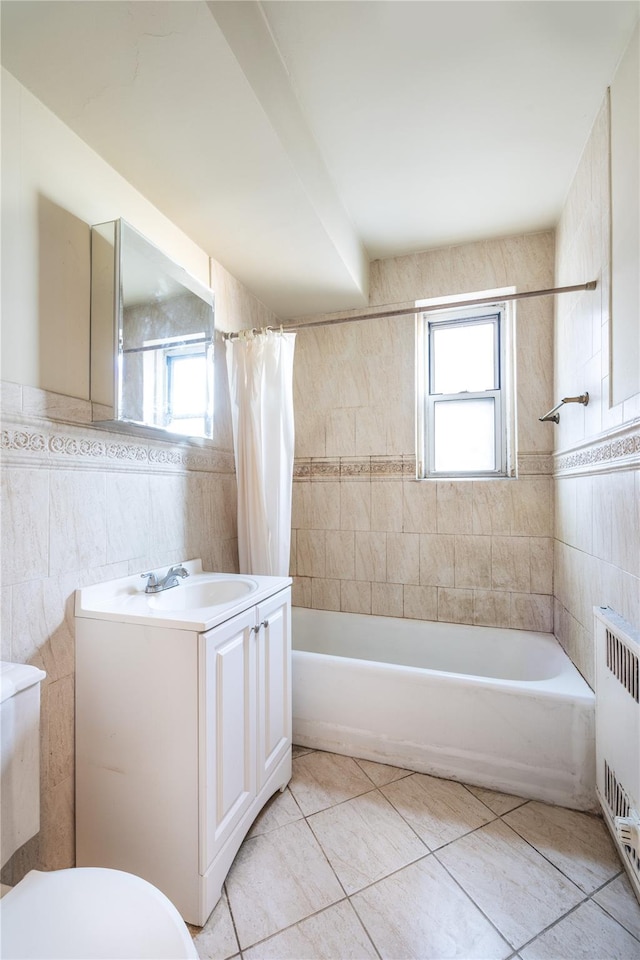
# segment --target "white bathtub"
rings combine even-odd
[[[293,608],[293,743],[381,762],[583,810],[595,810],[594,695],[552,635],[514,630],[360,615]]]

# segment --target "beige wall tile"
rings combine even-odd
[[[356,411],[356,455],[361,456],[387,454],[387,427],[384,409],[374,407],[370,408],[359,407]]]
[[[341,610],[345,612],[371,614],[371,584],[366,582],[341,580]]]
[[[473,483],[469,481],[437,481],[437,532],[443,534],[471,534],[473,529]]]
[[[387,581],[406,584],[418,584],[420,580],[420,535],[409,533],[387,533]]]
[[[404,617],[423,620],[432,620],[434,621],[438,619],[438,588],[431,586],[420,586],[405,584],[403,588],[404,594]]]
[[[326,421],[325,455],[330,457],[337,456],[356,456],[356,408],[339,408],[328,411]]]
[[[386,543],[387,534],[378,532],[356,532],[355,539],[355,579],[380,582],[387,581]]]
[[[150,550],[159,554],[174,551],[181,553],[186,540],[188,519],[186,507],[187,485],[185,476],[176,476],[158,475],[149,477],[150,515]]]
[[[402,617],[404,614],[404,597],[403,592],[404,588],[401,584],[379,583],[374,582],[371,584],[372,596],[372,602],[371,613],[375,615],[391,617]]]
[[[474,619],[474,590],[445,588],[439,587],[438,592],[438,620],[447,622],[472,624]]]
[[[112,473],[106,475],[106,508],[107,542],[106,561],[113,562],[146,555],[149,550],[150,501],[148,475]]]
[[[342,581],[313,578],[311,582],[311,605],[314,609],[339,611],[341,607],[340,586]]]
[[[492,585],[494,589],[516,591],[527,591],[530,587],[530,554],[529,539],[524,537],[492,537]]]
[[[340,529],[347,530],[369,531],[371,524],[371,483],[367,480],[349,480],[340,483]]]
[[[377,531],[403,531],[403,481],[389,480],[381,480],[371,482],[371,529]]]
[[[437,534],[426,534],[420,536],[420,583],[427,585],[453,587],[455,580],[455,537]]]
[[[325,530],[334,530],[339,528],[340,518],[340,483],[336,481],[311,481],[310,486],[310,509],[309,522],[303,525],[312,529]]]
[[[553,594],[553,540],[549,538],[530,538],[530,588],[533,593],[542,594]]]
[[[2,577],[4,585],[47,576],[49,572],[49,473],[45,470],[15,468],[3,470],[1,479],[2,489]]]
[[[326,532],[326,559],[325,576],[330,579],[353,580],[355,576],[355,533],[348,531],[339,531],[331,530]]]
[[[70,675],[45,686],[42,699],[42,717],[48,728],[47,744],[48,748],[48,772],[47,789],[57,786],[74,775],[75,751],[74,706],[74,677]]]
[[[106,562],[106,474],[73,470],[53,470],[50,479],[49,535],[50,553],[50,570],[52,574],[102,565]],[[172,512],[172,507],[168,506],[168,511]]]
[[[510,601],[510,594],[506,592],[483,590],[474,590],[474,615],[473,622],[477,625],[507,627],[511,626]]]
[[[525,594],[511,593],[511,627],[515,629],[549,632],[553,631],[553,606],[551,597],[532,594]]]
[[[297,573],[297,530],[292,528],[290,535],[290,550],[289,573],[290,576],[295,576]]]
[[[78,575],[68,575],[60,577],[22,583],[13,587],[11,632],[13,660],[20,663],[32,663],[40,666],[47,672],[47,681],[52,682],[73,673],[75,665],[74,624],[74,587],[82,585]]]
[[[311,578],[298,576],[293,578],[292,589],[292,605],[301,607],[312,608],[312,582]]]
[[[512,526],[512,499],[511,494],[514,481],[510,480],[491,480],[487,481],[474,481],[472,485],[473,497],[473,534],[485,534],[510,535]]]
[[[437,528],[436,505],[436,484],[431,481],[420,481],[410,480],[403,483],[403,531],[414,533],[435,533]]]
[[[326,563],[325,556],[325,531],[319,530],[298,530],[296,535],[297,553],[296,563],[298,576],[305,577],[316,577],[321,578],[325,576]]]
[[[524,478],[512,485],[512,501],[513,505],[512,528],[512,535],[519,536],[536,536],[545,537],[553,535],[552,486],[552,480],[547,476],[537,478]]]
[[[487,536],[455,536],[455,587],[467,587],[488,588],[492,586],[491,553],[491,538]]]
[[[48,870],[62,869],[75,865],[75,837],[74,822],[75,778],[71,776],[62,782],[43,791],[41,807],[41,817],[38,861],[41,869]]]

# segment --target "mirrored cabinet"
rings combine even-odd
[[[93,422],[130,431],[156,435],[165,438],[213,438],[214,294],[122,219],[93,225],[91,232],[91,395]]]

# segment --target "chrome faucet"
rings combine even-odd
[[[178,585],[178,578],[184,579],[189,576],[188,572],[181,564],[170,568],[164,578],[159,580],[156,574],[153,572],[146,573],[141,575],[142,579],[147,578],[147,584],[145,588],[145,593],[150,594],[154,594],[169,589]]]

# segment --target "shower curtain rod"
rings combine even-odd
[[[582,284],[494,296],[470,300],[463,300],[422,306],[402,307],[380,312],[316,320],[279,326],[284,333],[308,328],[327,326],[366,320],[381,319],[414,314],[436,312],[459,308],[545,296],[596,289],[597,281],[593,280]],[[236,339],[240,333],[226,333],[224,339]]]

